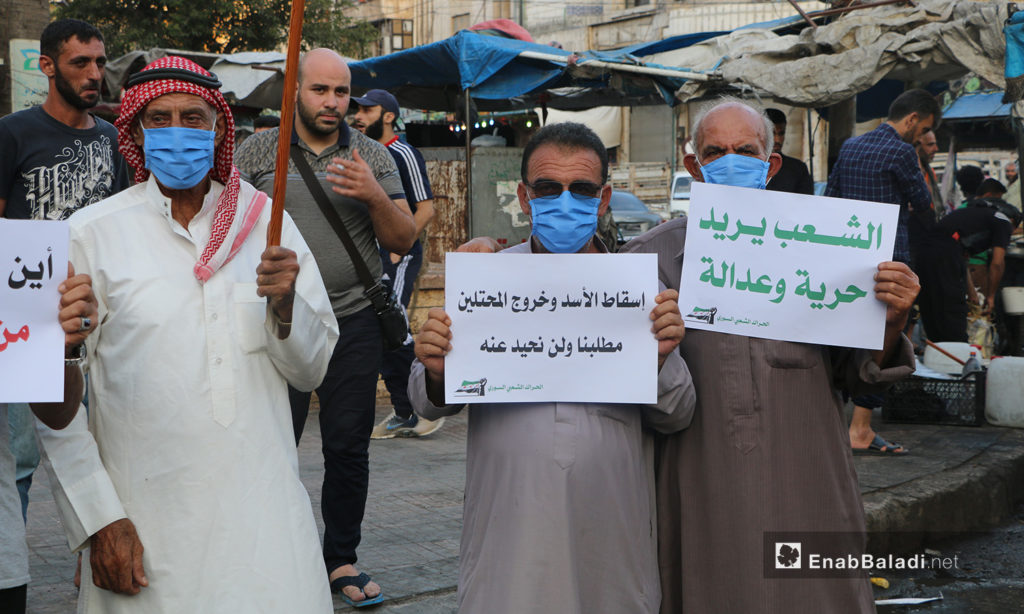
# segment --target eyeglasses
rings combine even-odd
[[[593,198],[598,197],[604,185],[585,181],[575,181],[566,186],[558,181],[548,180],[542,180],[531,184],[523,182],[534,193],[535,197],[543,199],[554,199],[560,197],[566,188],[574,198],[580,199]]]

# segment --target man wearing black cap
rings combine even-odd
[[[423,157],[417,150],[396,135],[395,128],[400,115],[399,105],[395,97],[385,90],[375,89],[367,92],[365,96],[351,99],[359,106],[351,126],[385,146],[393,158],[398,169],[407,201],[412,211],[418,237],[422,234],[434,214],[432,194]],[[381,374],[389,391],[394,409],[391,415],[375,426],[371,438],[376,439],[388,439],[396,437],[415,437],[428,435],[442,426],[444,418],[432,422],[414,415],[408,398],[407,385],[414,356],[411,335],[405,345],[384,355]],[[423,251],[419,238],[405,256],[390,252],[382,247],[380,253],[385,274],[391,279],[396,293],[404,307],[408,308],[415,280],[422,265]]]

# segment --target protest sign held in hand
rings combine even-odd
[[[55,402],[63,399],[64,377],[64,332],[58,320],[60,297],[58,287],[68,276],[68,226],[66,222],[52,221],[0,220],[0,402]]]
[[[770,339],[874,349],[883,347],[885,305],[874,298],[874,277],[879,263],[892,259],[899,209],[896,205],[695,183],[692,190],[680,292],[680,310],[687,327]]]
[[[656,256],[649,254],[489,254],[451,253],[446,255],[446,290],[445,309],[452,321],[452,350],[445,359],[446,403],[549,402],[654,403],[657,398],[657,341],[651,332],[650,314],[658,292]]]

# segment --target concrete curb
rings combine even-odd
[[[1011,516],[1017,503],[1024,500],[1024,431],[1007,429],[994,443],[957,466],[886,488],[880,488],[863,496],[868,532],[868,551],[877,554],[908,551],[920,548],[928,537],[985,529],[1000,524]]]

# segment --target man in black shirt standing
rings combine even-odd
[[[102,34],[91,24],[76,19],[62,19],[50,23],[40,35],[38,69],[48,77],[48,95],[41,105],[19,110],[0,119],[0,219],[65,220],[77,210],[113,195],[129,186],[127,167],[117,147],[117,131],[112,125],[88,112],[98,103],[107,58]],[[11,443],[18,465],[17,483],[21,501],[23,518],[27,518],[29,491],[39,456],[28,404],[11,404],[8,408]],[[0,433],[8,428],[5,420],[0,426]]]
[[[84,206],[111,196],[129,185],[126,164],[117,149],[117,133],[113,126],[88,112],[99,100],[106,59],[102,36],[96,28],[79,20],[65,19],[51,23],[41,34],[39,68],[49,79],[48,95],[42,105],[13,113],[0,119],[0,198],[0,216],[11,219],[63,220]]]
[[[967,341],[967,297],[977,304],[977,296],[967,274],[966,257],[992,249],[992,257],[989,268],[989,286],[997,289],[1005,268],[1005,256],[1011,233],[1021,223],[1021,212],[1001,199],[977,199],[964,208],[954,210],[941,219],[923,240],[916,262],[921,288],[918,299],[926,334],[931,341]],[[984,312],[989,312],[993,308],[995,292],[991,292],[985,298]]]
[[[783,154],[782,149],[784,144],[787,122],[786,115],[781,110],[773,108],[767,108],[766,113],[774,126],[774,142],[773,151],[782,157],[782,166],[778,173],[767,184],[767,190],[813,195],[814,191],[813,182],[807,167],[803,162],[797,159]]]

